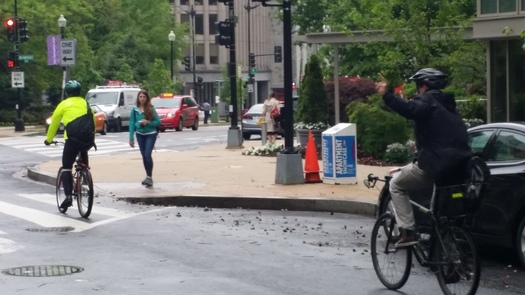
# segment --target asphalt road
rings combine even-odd
[[[154,207],[117,202],[107,197],[97,197],[90,220],[82,220],[74,208],[70,208],[66,216],[57,212],[53,187],[32,182],[23,177],[21,171],[26,167],[49,157],[41,154],[0,145],[0,270],[5,272],[21,267],[52,266],[56,265],[80,267],[82,272],[58,276],[45,276],[29,268],[21,269],[22,273],[36,275],[40,277],[29,277],[0,274],[0,294],[112,294],[385,294],[394,294],[382,286],[374,273],[369,252],[369,236],[374,219],[355,215],[303,212],[211,209],[199,208]],[[524,273],[513,265],[515,261],[507,251],[500,249],[483,249],[482,287],[477,294],[525,294]],[[400,290],[405,294],[441,294],[436,278],[416,264],[406,286]],[[73,229],[68,232],[58,232],[57,229]],[[168,133],[165,137],[183,138]],[[67,273],[71,268],[57,268]]]

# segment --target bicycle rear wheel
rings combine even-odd
[[[394,290],[401,288],[407,281],[410,273],[412,262],[412,248],[404,248],[396,249],[394,241],[395,237],[392,237],[392,233],[398,231],[395,219],[391,212],[386,212],[377,219],[372,232],[371,247],[371,253],[374,269],[379,279],[383,285],[389,289]]]
[[[94,193],[93,192],[93,184],[91,175],[89,170],[85,167],[80,170],[79,175],[78,184],[78,189],[77,202],[79,214],[84,218],[88,218],[91,213],[93,204]]]
[[[478,257],[476,248],[470,235],[465,229],[451,225],[445,232],[443,236],[443,241],[446,248],[444,252],[443,247],[438,246],[436,251],[437,259],[441,261],[450,261],[449,265],[438,266],[437,276],[440,287],[446,295],[471,295],[475,294],[479,285],[480,277],[480,261]]]
[[[60,168],[57,175],[56,180],[56,196],[57,206],[60,213],[66,213],[68,208],[61,208],[61,206],[60,206],[65,199],[66,198],[63,187],[62,182],[62,168]]]

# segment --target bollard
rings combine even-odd
[[[261,126],[261,135],[262,145],[265,145],[267,142],[267,124],[265,123],[264,122]]]

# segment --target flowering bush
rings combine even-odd
[[[318,130],[324,130],[329,128],[330,126],[327,124],[322,122],[314,123],[310,123],[298,122],[294,124],[294,129],[299,129]]]
[[[484,124],[484,122],[483,120],[474,118],[475,119],[466,119],[464,118],[463,120],[468,129],[469,128]]]
[[[388,145],[384,156],[384,160],[391,163],[398,164],[405,164],[411,161],[414,156],[416,149],[414,141],[409,140],[405,145],[399,143],[395,143]]]
[[[247,149],[245,149],[242,153],[242,155],[257,156],[276,156],[278,152],[279,152],[285,147],[282,145],[268,143],[264,145],[259,147],[251,147]]]

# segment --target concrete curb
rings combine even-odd
[[[301,211],[328,212],[332,212],[363,215],[364,216],[375,216],[376,205],[371,203],[349,200],[330,199],[308,198],[302,199],[283,197],[247,197],[211,195],[180,195],[178,196],[157,196],[135,197],[121,197],[115,196],[116,199],[131,203],[135,203],[158,206],[178,206],[197,207],[220,208],[240,208],[260,210],[278,210]],[[27,177],[33,180],[49,184],[54,186],[56,183],[56,175],[41,170],[38,165],[27,167]]]

